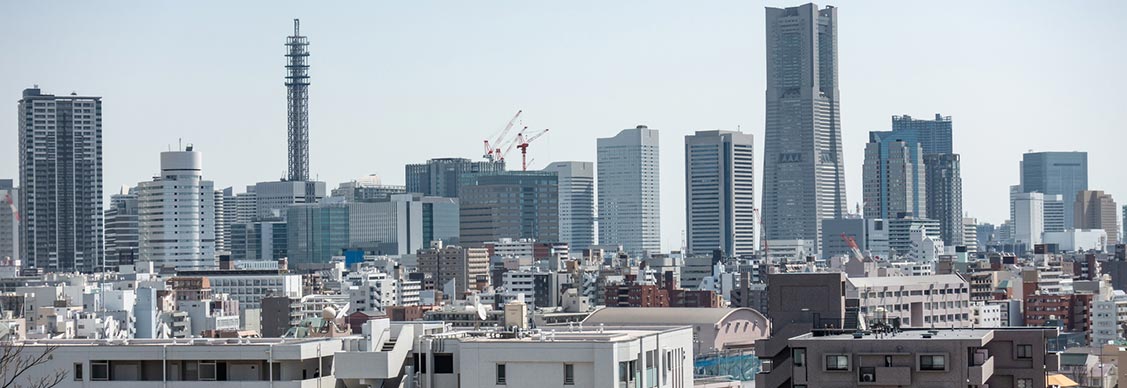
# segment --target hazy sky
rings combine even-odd
[[[0,1],[0,95],[8,96],[8,109],[0,109],[0,177],[18,177],[16,103],[22,89],[38,83],[46,93],[104,96],[104,178],[107,197],[120,187],[148,179],[159,170],[158,154],[182,138],[204,152],[205,176],[222,188],[281,178],[287,162],[283,43],[298,16],[311,43],[311,170],[331,187],[364,174],[379,174],[385,183],[403,184],[404,165],[434,157],[481,157],[481,140],[499,129],[517,109],[524,109],[525,124],[552,131],[529,148],[537,170],[553,160],[595,160],[595,140],[642,123],[661,131],[663,249],[678,247],[684,227],[683,136],[699,129],[740,129],[755,135],[760,158],[764,120],[764,6],[792,6],[800,3],[733,1],[694,2],[656,1],[314,2],[168,2]],[[954,117],[954,150],[963,156],[964,210],[984,221],[999,223],[1008,215],[1007,187],[1018,182],[1018,160],[1026,150],[1088,150],[1091,185],[1127,203],[1127,180],[1122,172],[1127,107],[1122,96],[1127,90],[1126,2],[958,1],[951,2],[851,1],[839,4],[839,47],[842,123],[850,208],[861,201],[861,167],[868,130],[889,130],[891,114],[930,118],[937,112]]]

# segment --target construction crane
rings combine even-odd
[[[501,143],[518,119],[522,112],[522,110],[518,110],[518,111],[507,124],[494,138],[492,142],[488,139],[484,140],[485,153],[483,157],[491,161],[495,159],[503,159],[496,155],[496,154],[500,152]]]
[[[527,171],[527,151],[530,143],[547,133],[550,129],[546,129],[527,136],[524,135],[523,131],[517,135],[517,143],[516,147],[520,148],[522,160],[522,171]]]
[[[864,257],[857,244],[854,238],[843,233],[840,236],[843,241],[849,246],[851,255],[859,261],[863,261]]]

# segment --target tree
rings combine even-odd
[[[0,345],[0,388],[20,387],[37,388],[50,388],[60,384],[67,375],[67,370],[58,368],[53,374],[39,375],[30,375],[26,373],[51,361],[52,353],[59,347],[48,345],[41,347],[28,347],[21,341],[1,340]]]

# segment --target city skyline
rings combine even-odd
[[[116,6],[75,5],[55,18],[36,17],[55,10],[53,4],[0,4],[0,30],[8,37],[0,46],[26,61],[2,64],[8,75],[0,83],[13,104],[0,115],[0,143],[16,144],[15,102],[20,91],[38,83],[47,93],[101,96],[106,100],[103,203],[122,185],[133,185],[160,170],[153,157],[181,138],[204,149],[210,166],[238,166],[210,170],[217,187],[243,187],[285,175],[285,98],[282,37],[291,32],[293,17],[306,22],[302,32],[313,40],[311,103],[311,178],[335,184],[376,172],[389,184],[403,184],[402,165],[447,157],[479,158],[478,142],[501,127],[514,109],[525,109],[526,124],[554,129],[546,138],[529,149],[537,170],[556,160],[595,161],[595,140],[640,123],[658,129],[664,143],[674,145],[696,130],[737,129],[757,137],[756,155],[762,155],[764,70],[763,4],[719,3],[686,10],[660,3],[643,7],[635,3],[570,8],[520,4],[509,15],[487,6],[390,6],[359,10],[336,23],[337,10],[276,10],[237,4],[224,16],[181,5],[123,11]],[[1024,151],[1088,151],[1091,165],[1089,188],[1123,197],[1127,183],[1117,182],[1115,146],[1123,141],[1115,126],[1126,118],[1109,94],[1123,86],[1123,79],[1102,77],[1125,59],[1123,50],[1111,50],[1124,28],[1110,19],[1119,3],[1103,3],[1106,13],[1069,18],[1084,9],[1065,5],[1023,8],[1012,2],[977,5],[973,15],[948,4],[881,7],[867,1],[841,8],[839,34],[842,94],[842,132],[849,211],[860,201],[861,162],[867,131],[887,129],[888,116],[904,114],[925,118],[938,111],[955,117],[954,139],[963,160],[964,211],[984,222],[999,224],[1006,218],[1007,187],[1019,182],[1018,163]],[[683,150],[668,147],[661,157],[662,250],[677,249],[684,224]],[[195,104],[209,113],[168,122],[182,104]],[[0,177],[18,177],[16,154],[4,152]],[[964,18],[965,29],[947,31],[944,16]],[[960,55],[936,55],[935,50],[907,47],[949,47]],[[578,23],[592,27],[579,35],[566,27]],[[73,66],[73,58],[92,58],[85,66]],[[484,25],[478,13],[500,18]],[[633,59],[652,57],[640,70]],[[558,21],[551,17],[559,10],[571,11]],[[619,23],[625,19],[646,21],[632,26]],[[1069,77],[1050,77],[1050,71],[1068,72]],[[933,18],[906,17],[928,11]],[[944,74],[951,68],[960,69],[958,77]],[[767,6],[794,6],[799,4],[772,2]],[[211,20],[204,32],[194,25]],[[379,15],[374,24],[363,15]],[[142,21],[129,18],[147,12]]]

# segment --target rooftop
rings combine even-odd
[[[51,339],[25,340],[21,343],[28,346],[49,345],[64,347],[71,346],[225,346],[244,346],[259,345],[263,346],[278,345],[290,345],[321,342],[322,341],[339,341],[340,337],[335,338],[304,338],[298,339],[290,338],[206,338],[156,339],[136,339],[118,340],[96,339]]]
[[[582,327],[576,326],[562,327],[519,333],[492,331],[461,331],[449,332],[442,336],[455,336],[462,342],[513,343],[548,342],[581,343],[614,342],[632,341],[644,337],[683,330],[692,330],[687,326],[657,326],[635,327],[605,327],[601,328],[588,326]]]

